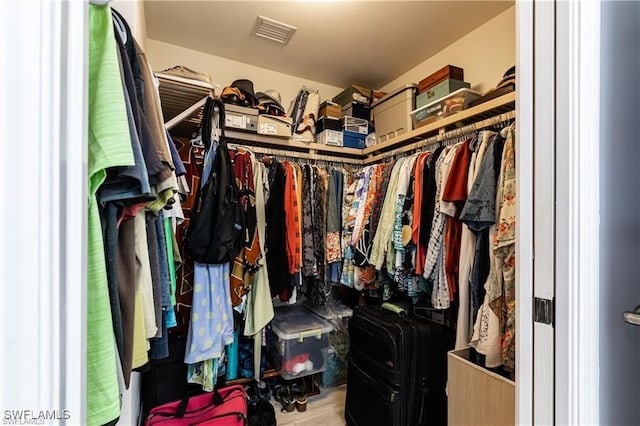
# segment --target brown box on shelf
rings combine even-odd
[[[371,101],[372,104],[382,98],[387,95],[387,93],[379,90],[372,90]]]
[[[451,65],[447,65],[439,70],[421,80],[418,85],[419,93],[422,93],[432,87],[448,79],[453,79],[457,80],[464,81],[464,72],[463,68]]]
[[[318,117],[325,117],[341,119],[342,110],[341,105],[330,101],[325,101],[320,105]]]

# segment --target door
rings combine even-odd
[[[601,12],[601,70],[599,166],[600,172],[600,276],[599,307],[597,315],[600,328],[599,380],[600,424],[633,425],[640,423],[640,399],[638,390],[640,383],[640,327],[622,322],[622,312],[633,310],[640,302],[640,131],[638,127],[640,116],[640,86],[637,79],[640,74],[640,2],[603,2]]]

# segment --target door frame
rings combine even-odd
[[[599,162],[600,140],[600,41],[601,7],[599,0],[580,2],[556,1],[556,113],[557,117],[556,134],[556,263],[556,375],[555,379],[556,401],[556,423],[570,425],[599,424],[599,293],[600,289],[599,254],[600,166]]]
[[[0,105],[0,158],[5,160],[0,171],[0,194],[5,206],[0,211],[0,292],[4,304],[0,316],[4,326],[0,330],[0,340],[5,346],[0,353],[0,396],[5,420],[36,418],[42,410],[63,424],[85,423],[86,349],[86,280],[87,154],[88,10],[86,2],[56,1],[43,2],[0,2],[0,43],[5,47],[0,52],[0,82],[4,98]]]
[[[518,148],[517,153],[518,186],[517,289],[517,333],[516,424],[597,424],[599,420],[599,382],[598,378],[599,342],[599,186],[600,42],[600,2],[527,1],[516,3]],[[555,317],[553,327],[533,322],[533,296],[555,299]]]
[[[533,418],[533,325],[532,321],[533,277],[533,142],[533,67],[534,15],[533,2],[516,2],[516,91],[517,142],[516,157],[517,189],[518,199],[516,247],[517,262],[516,277],[516,299],[517,303],[516,316],[516,408],[516,424],[523,425],[532,424]]]

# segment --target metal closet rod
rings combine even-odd
[[[227,145],[231,148],[244,148],[256,154],[261,154],[284,158],[296,158],[321,161],[335,163],[343,163],[355,165],[362,165],[364,160],[341,157],[331,156],[326,155],[285,150],[244,145],[234,143],[230,143]]]
[[[411,144],[400,147],[383,154],[375,155],[368,162],[376,161],[380,159],[387,159],[409,151],[416,151],[436,145],[448,140],[463,136],[481,129],[505,122],[510,120],[515,119],[516,111],[510,111],[466,126],[448,131],[442,134],[432,136],[428,138],[420,140]]]

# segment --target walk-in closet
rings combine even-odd
[[[640,7],[637,3],[525,1],[195,1],[89,0],[85,2],[28,2],[0,4],[5,64],[0,73],[7,96],[1,123],[5,163],[0,188],[11,208],[2,210],[2,275],[4,308],[1,404],[4,424],[169,425],[270,425],[425,426],[547,424],[635,424],[640,416],[633,394],[640,377],[639,208],[639,149],[630,127],[636,114]]]

